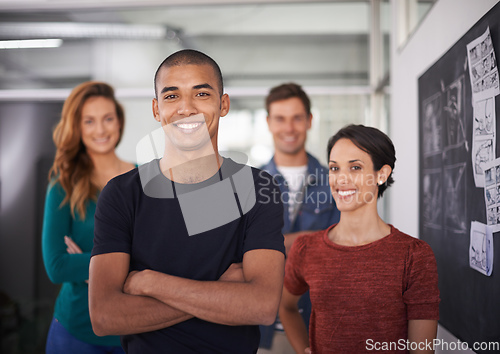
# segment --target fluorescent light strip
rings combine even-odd
[[[34,22],[28,23],[25,22],[21,23],[0,23],[0,38],[10,39],[11,38],[25,39],[34,38],[98,38],[121,39],[162,39],[166,38],[167,30],[166,26],[154,25],[109,24],[103,23],[85,23],[63,22],[54,23],[50,22]]]
[[[33,48],[54,48],[62,46],[63,40],[61,39],[32,39],[30,40],[10,40],[0,41],[0,49],[12,49]]]

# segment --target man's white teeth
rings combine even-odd
[[[346,196],[353,195],[355,192],[355,190],[341,191],[339,189],[338,194],[341,196]]]
[[[188,130],[189,129],[194,129],[200,125],[202,123],[179,123],[181,124],[177,124],[177,125],[179,128]]]
[[[286,137],[283,139],[287,142],[291,142],[295,140],[295,138],[293,137]]]

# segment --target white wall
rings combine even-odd
[[[397,160],[395,172],[395,178],[397,182],[393,185],[390,195],[390,221],[403,231],[412,235],[418,236],[418,97],[418,78],[450,48],[490,9],[496,4],[499,0],[438,0],[410,39],[403,48],[397,49],[394,39],[391,50],[392,54],[391,79],[391,104],[390,135],[396,147]],[[451,341],[456,339],[440,327],[439,336],[444,340]],[[392,0],[394,14],[400,0]],[[397,20],[394,16],[393,28],[397,28]]]

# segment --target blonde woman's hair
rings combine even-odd
[[[114,102],[117,116],[120,126],[120,134],[117,146],[121,139],[125,120],[123,109],[114,96],[114,89],[106,83],[94,81],[87,81],[74,88],[64,103],[60,120],[53,131],[53,138],[56,148],[56,152],[54,162],[49,172],[49,180],[53,182],[59,182],[67,195],[61,205],[69,203],[73,218],[76,210],[83,221],[86,211],[86,203],[90,200],[96,200],[99,188],[92,182],[91,178],[94,166],[92,161],[81,138],[81,131],[82,109],[87,99],[91,97],[105,97]]]

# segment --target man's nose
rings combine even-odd
[[[285,123],[285,131],[288,132],[293,132],[295,129],[293,120],[291,120],[286,122]]]
[[[180,115],[185,116],[189,116],[197,113],[197,111],[193,101],[192,98],[186,97],[181,100],[180,100],[177,112]]]

